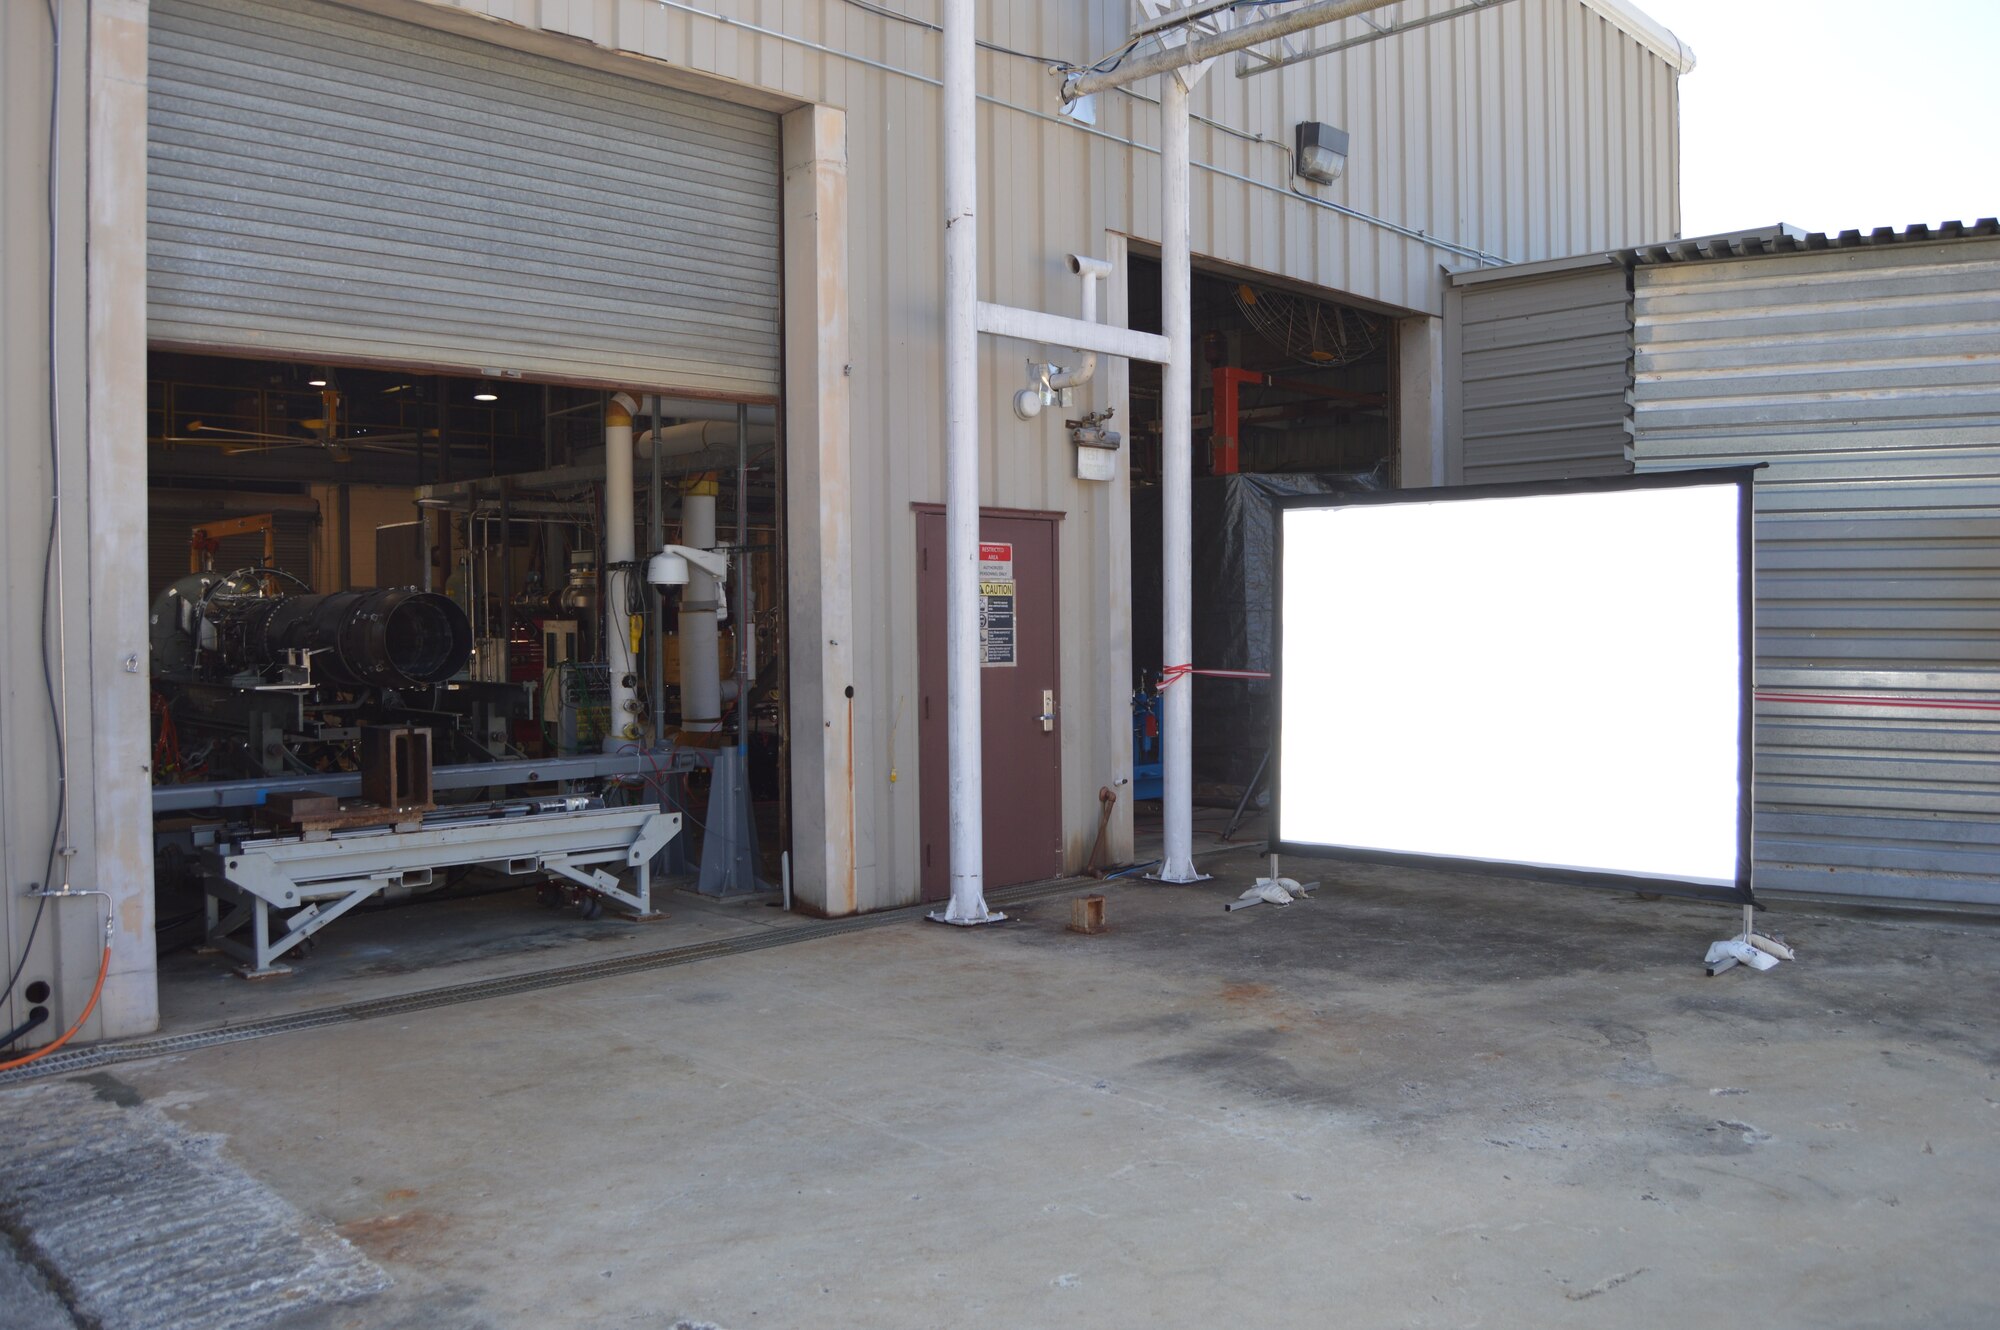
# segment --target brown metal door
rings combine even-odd
[[[1055,877],[1063,871],[1061,818],[1057,614],[1057,520],[1050,517],[983,513],[981,521],[983,638],[982,681],[985,885],[995,887]],[[945,621],[945,521],[939,509],[920,509],[917,514],[919,554],[919,721],[921,880],[924,901],[949,897],[949,875]]]

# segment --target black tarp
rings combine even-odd
[[[1282,496],[1386,488],[1373,473],[1236,474],[1194,478],[1192,497],[1192,662],[1195,668],[1269,670],[1274,609],[1276,500]],[[1194,677],[1193,762],[1196,787],[1240,787],[1252,779],[1269,739],[1269,683]],[[1149,485],[1132,494],[1133,652],[1135,667],[1150,683],[1161,670],[1161,585],[1160,489]]]

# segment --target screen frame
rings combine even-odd
[[[1647,472],[1633,475],[1389,490],[1359,490],[1278,497],[1277,506],[1272,646],[1271,651],[1270,852],[1277,855],[1407,867],[1715,900],[1754,906],[1754,712],[1755,636],[1753,479],[1760,465]],[[1732,484],[1738,488],[1738,562],[1739,666],[1737,851],[1733,886],[1664,877],[1555,867],[1519,862],[1429,855],[1281,839],[1285,573],[1285,515],[1291,510],[1659,489]]]

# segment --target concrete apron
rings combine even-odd
[[[1995,1149],[1995,926],[1985,921],[1792,911],[1766,917],[1802,954],[1776,973],[1701,977],[1700,953],[1730,920],[1716,907],[1374,869],[1328,873],[1314,902],[1224,913],[1257,861],[1228,859],[1213,885],[1108,885],[1108,933],[1069,934],[1066,897],[1027,906],[1018,922],[973,934],[912,923],[643,974],[120,1066],[115,1083],[193,1130],[219,1132],[231,1159],[376,1262],[395,1286],[301,1324],[470,1326],[775,1325],[845,1326],[1297,1324],[1662,1325],[1704,1309],[1751,1308],[1764,1326],[1983,1325],[2000,1155]]]

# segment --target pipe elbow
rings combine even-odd
[[[1070,253],[1067,257],[1067,263],[1071,272],[1088,280],[1105,279],[1112,275],[1112,266],[1108,261],[1080,254]]]
[[[632,394],[621,391],[612,395],[606,409],[606,426],[611,427],[629,427],[641,408],[640,400]]]
[[[1076,387],[1089,383],[1094,377],[1097,367],[1097,352],[1088,352],[1081,363],[1074,369],[1066,371],[1050,376],[1049,382],[1052,388],[1062,389]]]

